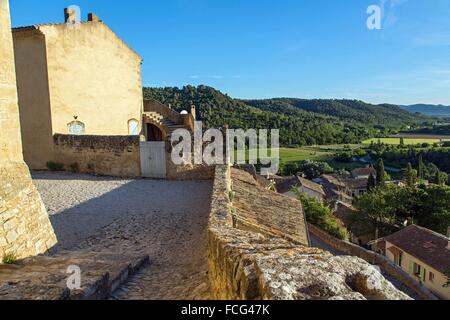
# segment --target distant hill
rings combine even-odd
[[[321,99],[308,100],[292,98],[277,98],[266,100],[242,100],[247,104],[265,110],[271,111],[276,110],[280,111],[292,108],[329,116],[332,116],[344,121],[358,122],[374,126],[374,127],[395,128],[402,126],[414,125],[420,122],[428,120],[428,118],[423,116],[411,113],[398,106],[385,104],[379,105],[370,104],[357,100],[343,100]]]
[[[189,110],[191,105],[196,105],[198,119],[202,120],[205,127],[210,128],[220,128],[227,124],[230,128],[255,129],[280,129],[280,143],[284,146],[299,146],[319,144],[351,144],[360,142],[382,132],[387,134],[413,126],[419,126],[425,122],[432,123],[429,117],[408,112],[396,106],[390,105],[373,105],[354,100],[310,100],[296,99],[244,100],[234,99],[213,88],[206,86],[186,86],[182,88],[169,87],[165,88],[144,88],[144,98],[157,100],[165,104],[170,104],[176,111]]]
[[[419,113],[432,116],[443,117],[450,117],[450,106],[439,105],[419,104],[415,104],[417,105],[403,106],[402,107],[403,109],[413,113]]]

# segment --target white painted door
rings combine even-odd
[[[165,142],[141,142],[140,148],[141,160],[141,171],[143,177],[163,179],[166,178],[166,163]]]

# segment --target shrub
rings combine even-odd
[[[302,203],[304,208],[307,221],[312,224],[318,227],[329,234],[339,239],[344,240],[348,240],[349,236],[348,232],[344,227],[340,226],[337,219],[333,215],[331,209],[320,202],[317,199],[308,197],[306,194],[300,192],[296,189],[291,190],[296,194],[298,198]]]
[[[230,191],[229,192],[229,200],[232,204],[234,202],[236,194],[234,193],[236,192]]]
[[[73,173],[78,173],[80,170],[78,163],[72,163],[70,166],[70,171]]]
[[[2,261],[3,264],[10,264],[8,265],[16,264],[17,262],[17,257],[12,253],[7,253],[9,254],[4,255]]]
[[[51,171],[63,171],[64,169],[64,165],[62,164],[51,161],[50,161],[48,162],[47,163],[47,168]]]

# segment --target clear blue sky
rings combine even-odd
[[[96,13],[121,37],[144,58],[143,81],[146,86],[176,86],[206,84],[238,98],[298,97],[307,98],[354,98],[376,103],[387,102],[401,104],[424,103],[441,103],[450,105],[450,0],[386,0],[381,30],[370,31],[366,26],[367,7],[372,4],[380,4],[381,0],[151,0],[70,0],[10,0],[14,26],[63,21],[63,8],[69,5],[81,6],[83,20],[89,11]]]

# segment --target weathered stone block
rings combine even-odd
[[[18,234],[14,231],[9,231],[6,236],[7,241],[11,244],[12,243],[13,243],[17,240],[18,236]]]
[[[208,238],[208,264],[211,287],[215,298],[223,300],[256,300],[265,299],[269,300],[290,299],[298,300],[313,299],[346,300],[387,299],[410,299],[406,295],[399,291],[368,263],[356,257],[335,257],[319,249],[299,245],[290,238],[278,236],[276,230],[267,230],[270,225],[270,216],[267,212],[260,226],[256,218],[252,230],[234,228],[230,218],[232,214],[228,194],[231,185],[229,167],[218,166],[215,173]],[[241,199],[235,201],[248,211],[259,207],[248,204]],[[247,187],[254,188],[254,183],[248,180]],[[281,221],[275,221],[279,229],[283,227]],[[245,192],[245,187],[241,184],[241,197]],[[292,225],[287,225],[288,230],[295,231]],[[248,195],[253,195],[255,190],[249,190]],[[256,217],[258,212],[248,212]],[[276,204],[272,213],[277,214]]]

